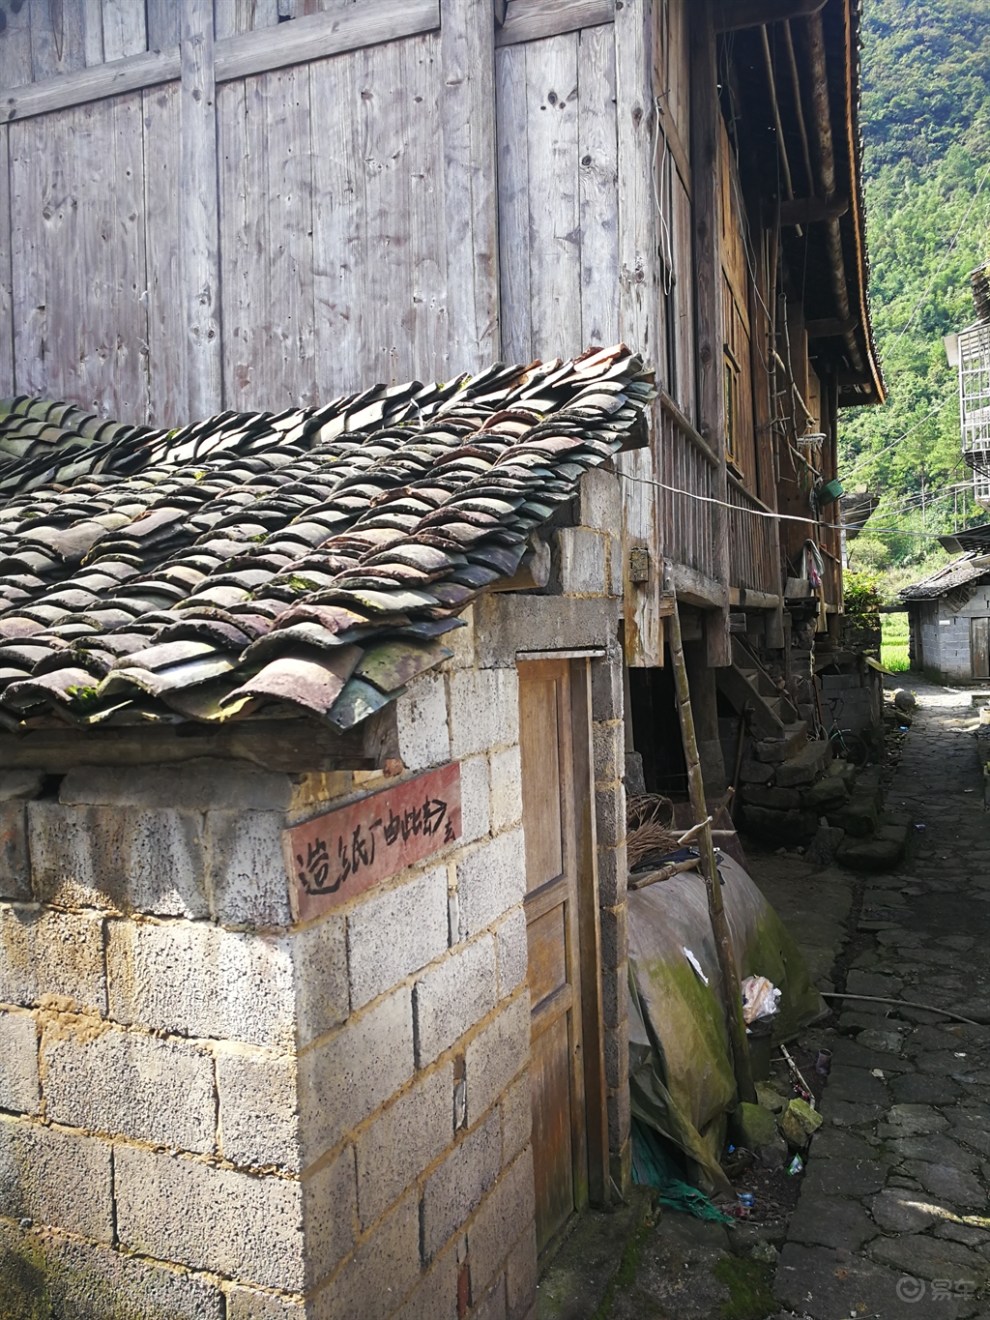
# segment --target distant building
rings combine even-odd
[[[981,682],[990,678],[990,524],[941,538],[946,549],[963,553],[959,557],[924,579],[902,590],[901,598],[907,602],[910,622],[910,655],[912,668],[921,669],[949,682]]]
[[[973,491],[976,502],[986,508],[990,508],[990,262],[972,272],[973,294],[977,320],[958,335],[958,364],[960,388],[960,420],[963,457],[973,472]]]

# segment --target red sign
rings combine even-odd
[[[297,921],[318,916],[437,851],[461,837],[460,764],[453,763],[375,793],[285,831],[287,860],[292,878],[290,892],[293,911]]]

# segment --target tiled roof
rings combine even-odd
[[[939,597],[990,574],[990,556],[977,550],[953,561],[921,581],[904,588],[898,593],[904,601],[929,599]]]
[[[150,720],[227,721],[263,709],[317,715],[342,732],[392,700],[412,677],[451,654],[439,641],[480,590],[517,570],[532,532],[573,496],[581,474],[609,459],[639,426],[653,390],[639,358],[622,346],[591,351],[571,361],[492,369],[442,385],[379,387],[314,408],[271,414],[225,414],[177,431],[121,426],[86,415],[73,407],[20,399],[0,405],[0,726],[22,730],[60,718],[82,726]]]

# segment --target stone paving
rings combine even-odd
[[[801,945],[816,984],[825,990],[900,1001],[844,1000],[836,1023],[809,1028],[797,1044],[811,1052],[825,1045],[833,1051],[831,1073],[819,1106],[826,1122],[813,1141],[794,1212],[725,1227],[666,1210],[657,1218],[641,1195],[606,1233],[607,1216],[586,1216],[561,1261],[540,1284],[538,1315],[547,1320],[990,1320],[990,813],[985,811],[970,695],[912,681],[920,703],[887,792],[886,814],[910,821],[912,848],[897,872],[863,877],[837,867],[820,869],[797,854],[750,854],[749,869]],[[980,1024],[960,1024],[905,1000],[953,1011]]]
[[[852,1316],[888,1320],[952,1320],[990,1316],[990,1026],[961,1024],[923,1009],[846,999],[840,1015],[829,1082],[821,1106],[827,1124],[814,1140],[800,1201],[790,1220],[776,1270],[773,1292],[787,1314],[829,1320]],[[869,877],[862,892],[857,931],[851,932],[845,993],[922,1002],[990,1025],[990,815],[985,811],[973,729],[976,713],[967,694],[916,684],[919,708],[887,795],[887,810],[908,813],[915,829],[915,846],[897,873]]]

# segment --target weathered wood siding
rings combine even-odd
[[[225,407],[244,409],[313,402],[381,380],[428,379],[487,364],[500,351],[494,115],[494,16],[482,0],[442,0],[426,0],[101,0],[27,0],[0,35],[0,391],[59,395],[128,420],[180,421]],[[605,259],[592,261],[591,282],[604,280]]]
[[[579,352],[585,345],[614,343],[618,333],[618,216],[614,38],[611,24],[503,47],[496,52],[498,157],[500,186],[499,229],[502,309],[502,347],[505,357],[520,360]]]

